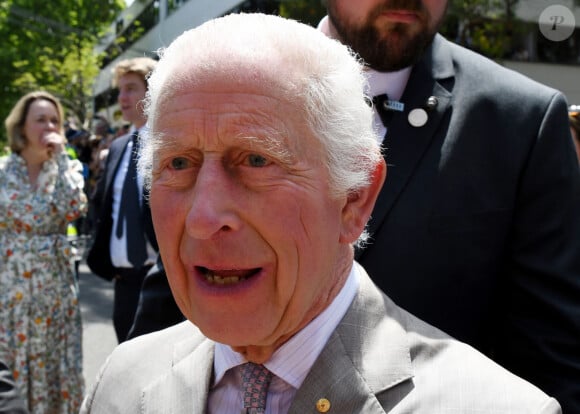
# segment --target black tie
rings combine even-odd
[[[137,174],[137,161],[139,146],[138,132],[134,132],[132,139],[133,144],[129,164],[123,186],[116,232],[117,237],[121,238],[123,234],[123,224],[125,221],[127,232],[126,237],[128,258],[134,267],[141,267],[144,263],[147,257],[145,241],[145,233],[143,227],[140,194],[138,187]]]
[[[394,110],[388,107],[388,94],[382,94],[373,97],[372,102],[378,113],[383,124],[387,129],[393,115]]]

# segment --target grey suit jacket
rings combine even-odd
[[[331,406],[329,413],[430,413],[475,413],[480,414],[503,413],[560,413],[559,404],[535,387],[510,373],[469,346],[459,342],[412,316],[397,306],[373,284],[363,269],[360,289],[344,318],[334,332],[296,395],[289,412],[293,414],[317,413],[316,402],[321,398],[329,399]],[[105,363],[96,383],[85,399],[80,413],[149,413],[154,414],[205,413],[208,393],[212,378],[214,342],[205,337],[194,325],[187,321],[161,331],[139,337],[118,346]]]

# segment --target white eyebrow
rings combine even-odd
[[[290,153],[287,147],[284,143],[287,142],[287,138],[283,136],[280,132],[275,131],[271,134],[267,134],[263,136],[247,135],[241,135],[236,138],[245,143],[250,143],[252,148],[254,143],[256,143],[255,147],[264,151],[268,154],[275,157],[284,163],[289,164],[295,160],[294,156]]]

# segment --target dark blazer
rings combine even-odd
[[[386,182],[380,194],[369,225],[372,240],[366,248],[357,252],[357,258],[373,279],[398,305],[459,339],[469,343],[559,400],[564,412],[580,412],[580,177],[568,126],[566,102],[562,94],[503,67],[437,36],[425,56],[413,69],[402,98],[405,113],[395,114],[389,126],[384,151],[388,166]],[[407,115],[413,108],[425,108],[429,96],[437,97],[437,107],[427,110],[428,120],[423,127],[411,127]]]
[[[28,413],[25,402],[18,391],[9,368],[4,363],[0,361],[0,414],[24,414]]]
[[[107,280],[112,280],[115,270],[111,262],[110,247],[110,241],[113,225],[112,213],[113,193],[113,184],[118,168],[128,144],[133,134],[127,134],[117,138],[111,144],[102,175],[97,183],[91,199],[93,203],[96,218],[94,239],[87,257],[87,264],[93,273]],[[143,191],[144,197],[143,204],[143,216],[144,226],[148,240],[157,251],[158,248],[152,223],[151,215],[146,193]]]
[[[172,294],[161,259],[159,257],[157,263],[146,275],[141,288],[138,306],[136,312],[133,325],[128,335],[128,339],[168,327],[183,321],[185,318],[179,309]]]
[[[561,412],[557,402],[533,386],[510,373],[467,345],[451,338],[399,308],[373,284],[361,268],[361,281],[359,290],[345,316],[331,335],[292,401],[288,414],[319,413],[316,402],[325,397],[330,403],[330,413],[343,414],[455,414],[459,413],[514,414],[555,414]],[[213,380],[214,342],[205,337],[191,322],[187,321],[164,330],[139,337],[119,345],[107,360],[83,403],[81,414],[207,413],[207,396]]]

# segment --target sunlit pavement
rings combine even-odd
[[[81,263],[79,269],[79,279],[80,301],[83,325],[83,372],[87,391],[94,382],[100,368],[117,343],[112,321],[113,289],[113,283],[104,280],[92,274],[86,264]]]

